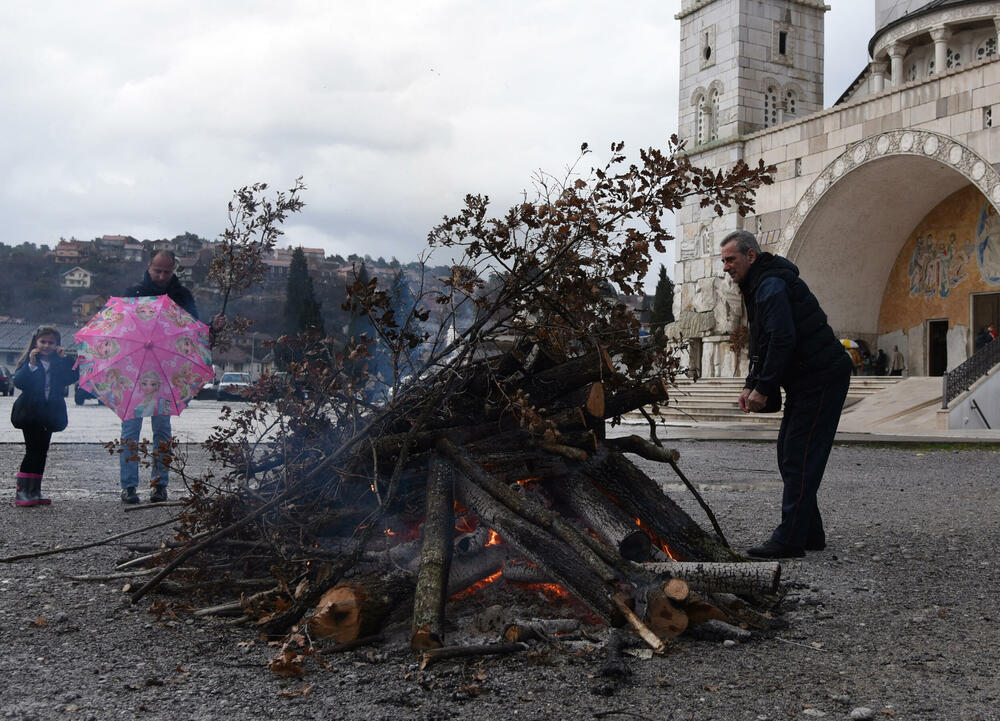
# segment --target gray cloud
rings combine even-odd
[[[8,111],[2,115],[0,211],[4,220],[0,241],[55,244],[60,236],[89,238],[109,232],[161,238],[188,230],[212,238],[225,226],[225,205],[234,188],[260,180],[284,189],[302,174],[308,187],[305,211],[288,226],[285,240],[338,252],[415,258],[432,224],[459,207],[465,192],[488,193],[500,208],[516,201],[538,167],[558,173],[575,160],[581,141],[600,152],[617,139],[632,147],[664,144],[676,125],[678,1],[641,0],[623,5],[591,0],[481,3],[470,0],[382,0],[376,2],[143,2],[54,0],[0,9],[0,90]],[[863,51],[852,47],[850,62],[827,63],[828,95],[836,97],[864,65]],[[850,11],[839,2],[828,16],[828,47],[844,42],[838,21]]]

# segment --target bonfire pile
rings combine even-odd
[[[641,408],[667,402],[668,388],[662,380],[623,386],[603,348],[565,359],[535,343],[472,364],[459,392],[450,391],[417,426],[393,428],[389,422],[346,455],[316,453],[297,478],[248,484],[211,497],[196,486],[186,514],[187,540],[157,557],[167,568],[133,595],[136,599],[162,582],[173,571],[197,564],[198,571],[186,577],[186,587],[236,592],[259,578],[270,588],[200,610],[198,614],[238,614],[267,634],[282,635],[296,627],[311,636],[350,645],[377,637],[385,625],[409,618],[411,648],[430,653],[446,644],[448,600],[484,579],[556,584],[586,607],[588,617],[612,626],[629,625],[655,650],[690,627],[709,621],[744,625],[762,621],[742,599],[760,598],[777,591],[779,565],[748,563],[729,548],[709,509],[703,505],[716,531],[707,533],[629,458],[631,454],[662,463],[682,477],[676,452],[636,436],[605,438],[605,421]],[[514,623],[503,631],[508,644],[551,632],[534,623]],[[288,652],[275,661],[275,672],[297,669]],[[399,403],[403,407],[436,394],[425,387]],[[216,521],[214,534],[195,529],[209,515]],[[513,408],[531,408],[530,419]],[[483,652],[511,649],[502,643]]]
[[[352,313],[346,346],[300,335],[280,350],[291,379],[275,407],[261,403],[232,415],[208,444],[225,475],[191,480],[177,544],[157,556],[162,570],[132,593],[133,600],[182,580],[183,590],[211,588],[241,597],[203,612],[234,611],[264,634],[329,637],[344,645],[372,637],[387,625],[408,618],[411,647],[432,655],[446,644],[448,598],[483,578],[555,583],[606,625],[634,629],[654,648],[704,619],[741,623],[761,621],[729,594],[750,598],[775,591],[777,564],[748,564],[728,547],[711,511],[701,503],[714,531],[706,532],[630,459],[630,454],[661,462],[682,477],[675,454],[651,438],[605,438],[605,424],[638,409],[652,420],[680,369],[679,355],[661,334],[653,344],[644,342],[638,317],[619,296],[639,294],[650,271],[651,253],[673,239],[663,219],[693,196],[720,216],[728,209],[746,216],[759,186],[770,183],[774,168],[738,163],[726,173],[693,167],[674,136],[666,153],[650,147],[630,164],[621,143],[612,144],[609,162],[584,172],[572,166],[562,178],[542,173],[535,178],[536,195],[491,218],[488,197],[468,195],[461,211],[430,231],[429,245],[456,258],[448,275],[409,288],[400,275],[388,289],[359,273],[343,307]]]

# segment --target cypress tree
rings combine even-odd
[[[320,309],[321,303],[316,299],[312,279],[309,273],[304,253],[301,247],[297,247],[293,252],[289,269],[284,314],[285,333],[296,335],[311,329],[317,329],[321,335],[325,335],[325,328]]]
[[[663,326],[674,321],[673,310],[674,283],[667,275],[665,267],[662,263],[659,269],[659,275],[654,297],[650,321],[651,330],[662,330]]]

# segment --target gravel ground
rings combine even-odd
[[[1000,585],[997,448],[836,446],[820,497],[828,529],[828,549],[785,564],[786,597],[779,607],[789,627],[735,645],[682,638],[663,656],[630,661],[632,676],[617,685],[597,676],[603,654],[592,647],[544,648],[520,655],[469,662],[443,662],[420,671],[413,656],[395,636],[385,645],[328,657],[325,669],[311,660],[304,680],[277,679],[266,667],[274,651],[243,628],[228,626],[220,619],[157,618],[149,613],[152,597],[130,606],[119,581],[104,583],[67,580],[66,574],[105,574],[128,553],[121,543],[0,566],[0,671],[8,680],[0,689],[0,719],[229,719],[529,719],[610,718],[727,720],[879,718],[978,721],[1000,720],[996,592]],[[167,517],[168,508],[123,514],[119,504],[114,460],[96,444],[58,444],[51,450],[46,488],[53,506],[19,510],[9,502],[21,447],[0,443],[0,458],[8,478],[0,511],[0,556],[99,539]],[[687,441],[679,443],[682,470],[699,485],[732,543],[743,548],[765,538],[776,519],[779,492],[772,443]],[[666,468],[651,470],[697,519],[701,513]],[[482,602],[466,601],[467,609],[451,609],[456,619],[470,616]],[[192,466],[205,463],[199,448],[190,446]]]

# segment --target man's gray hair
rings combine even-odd
[[[762,251],[755,236],[750,232],[746,230],[736,230],[727,234],[720,243],[720,248],[733,241],[737,241],[737,248],[742,255],[746,256],[749,250],[753,250],[759,255]]]

